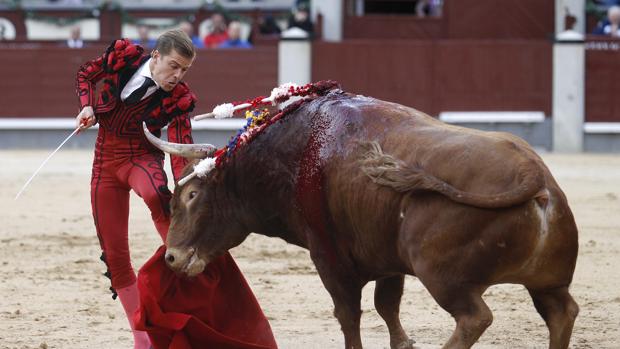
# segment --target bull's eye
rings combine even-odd
[[[190,195],[188,196],[190,200],[194,198],[197,194],[197,191],[192,191],[188,194]]]

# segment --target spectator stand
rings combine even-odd
[[[222,12],[230,19],[239,20],[246,24],[245,34],[249,37],[255,33],[254,29],[261,17],[268,16],[275,18],[280,23],[284,22],[296,0],[248,0],[226,1],[178,0],[174,2],[159,0],[142,1],[138,0],[115,1],[95,0],[60,0],[56,1],[42,0],[0,1],[0,30],[4,29],[4,40],[9,40],[13,43],[38,43],[43,44],[66,39],[69,31],[68,26],[76,24],[80,26],[84,39],[104,44],[122,36],[136,37],[136,24],[143,23],[152,28],[151,36],[156,37],[162,31],[186,20],[194,24],[194,32],[204,34],[204,21],[208,19],[213,12]]]
[[[417,14],[365,13],[364,6],[375,0],[342,0],[341,40],[332,41],[322,40],[323,25],[322,15],[314,6],[315,40],[311,41],[310,80],[333,79],[341,82],[344,89],[412,106],[446,120],[481,128],[486,121],[495,129],[517,133],[538,147],[547,148],[552,137],[554,115],[553,60],[554,38],[560,16],[553,0],[503,0],[501,6],[494,0],[443,0],[441,15],[419,18]],[[279,37],[258,34],[259,19],[269,15],[283,27],[295,0],[276,6],[274,1],[239,0],[221,2],[222,8],[190,1],[177,0],[173,7],[163,0],[151,1],[139,7],[137,0],[120,8],[113,4],[89,3],[65,9],[73,19],[87,20],[87,7],[99,22],[99,39],[94,41],[102,46],[110,42],[103,38],[121,36],[124,23],[145,21],[163,27],[188,18],[197,32],[214,11],[227,11],[229,16],[237,15],[252,25],[251,36],[254,47],[251,51],[201,50],[193,69],[199,70],[187,80],[200,97],[197,112],[209,111],[217,104],[249,96],[264,95],[279,82],[278,66]],[[615,39],[587,37],[585,45],[584,114],[584,151],[619,150],[615,142],[619,138],[620,108],[614,98],[619,59],[618,43]],[[32,79],[11,88],[12,92],[0,97],[0,104],[6,107],[0,117],[67,117],[74,113],[73,78],[75,66],[64,63],[67,68],[52,77],[46,70],[41,71],[43,82],[35,88],[46,89],[46,94],[32,93]],[[42,41],[27,42],[24,25],[14,21],[15,39],[1,44],[3,59],[12,62],[0,74],[13,77],[21,65],[43,66],[49,62],[76,62],[94,55],[101,49],[86,48],[83,57],[53,47],[43,53]],[[61,13],[61,8],[27,6],[8,8],[0,17],[26,19],[28,10],[41,17]],[[36,94],[37,102],[19,103],[19,95]],[[332,28],[333,13],[325,13],[325,28]],[[40,105],[46,105],[49,115],[41,115]],[[322,4],[331,6],[334,2],[325,0]],[[43,62],[41,54],[50,57]],[[516,131],[506,127],[518,126]],[[50,84],[57,86],[50,92]]]
[[[79,4],[66,4],[60,0],[54,4],[43,2],[22,2],[21,6],[8,5],[4,2],[0,15],[13,25],[15,35],[0,43],[4,63],[0,68],[0,73],[6,77],[4,85],[11,81],[11,87],[0,84],[0,88],[5,92],[0,97],[0,105],[4,106],[0,114],[0,148],[13,147],[51,147],[65,133],[72,129],[71,121],[76,113],[75,74],[80,64],[102,53],[112,39],[124,36],[134,39],[136,35],[135,29],[137,24],[146,24],[150,26],[153,38],[161,30],[178,25],[181,21],[188,20],[197,28],[199,23],[216,11],[226,12],[232,18],[243,18],[248,24],[265,13],[284,18],[289,14],[293,0],[283,3],[252,1],[237,1],[228,8],[225,1],[221,1],[222,7],[208,6],[194,2],[179,0],[173,6],[168,2],[149,1],[147,5],[136,2],[124,2],[123,7],[116,3],[86,2]],[[195,72],[186,80],[199,97],[196,113],[211,111],[215,105],[237,99],[266,94],[277,84],[277,39],[271,41],[257,42],[251,52],[239,52],[235,50],[201,50],[192,67]],[[243,119],[224,122],[202,121],[196,124],[196,141],[212,141],[219,145],[225,144],[229,137],[240,127]],[[69,27],[80,25],[85,38],[89,43],[88,47],[78,50],[67,50],[59,44],[68,38]],[[93,143],[95,132],[89,130],[68,147],[79,147]],[[35,34],[32,29],[54,33]],[[30,40],[31,34],[38,39]],[[37,27],[28,21],[37,22]]]
[[[586,0],[586,9],[585,7],[586,15],[586,33],[592,33],[592,32],[598,24],[598,23],[606,18],[606,13],[608,8],[612,3],[612,1],[600,0]],[[617,5],[620,2],[616,2]]]

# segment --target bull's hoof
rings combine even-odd
[[[421,349],[418,347],[413,345],[415,342],[415,340],[411,339],[407,339],[409,340],[404,341],[392,348],[393,349]]]

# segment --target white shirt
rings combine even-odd
[[[159,87],[158,83],[153,79],[151,73],[149,64],[152,58],[149,58],[134,74],[126,84],[121,92],[121,100],[125,100],[130,94],[141,86],[144,82],[146,77],[152,79],[156,84],[147,89],[147,91],[141,99],[142,100],[146,98],[155,92]]]
[[[615,36],[620,36],[620,28],[617,29],[615,33],[612,33],[612,28],[611,24],[608,24],[604,26],[603,30],[605,34]]]
[[[67,46],[70,48],[82,48],[84,45],[82,40],[80,39],[68,39],[67,42]]]

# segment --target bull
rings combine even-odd
[[[578,253],[578,231],[566,197],[541,159],[525,141],[508,133],[486,132],[448,125],[412,108],[335,89],[307,99],[268,127],[206,176],[195,176],[176,188],[171,202],[171,224],[167,239],[166,263],[175,271],[192,276],[201,272],[209,261],[243,242],[251,232],[278,238],[307,249],[325,288],[333,299],[335,316],[341,325],[346,348],[363,348],[360,335],[361,289],[370,281],[376,281],[374,300],[376,309],[388,326],[391,349],[413,348],[413,343],[401,326],[399,312],[405,274],[417,277],[439,305],[453,316],[457,326],[443,348],[470,348],[492,322],[493,315],[481,296],[490,285],[509,283],[524,285],[548,328],[550,349],[567,348],[579,309],[569,292]],[[197,144],[197,152],[156,138],[145,129],[145,133],[151,142],[164,151],[198,157],[212,154],[213,147]]]

